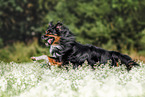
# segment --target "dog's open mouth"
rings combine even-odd
[[[52,38],[50,38],[46,41],[45,45],[47,46],[51,45],[54,41],[54,40],[53,36]]]

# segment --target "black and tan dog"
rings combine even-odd
[[[50,25],[46,31],[46,34],[42,36],[42,40],[43,38],[46,42],[46,46],[50,46],[50,52],[52,55],[52,57],[49,57],[45,55],[37,57],[32,57],[33,60],[37,60],[46,59],[50,66],[51,65],[56,65],[60,66],[68,64],[70,61],[73,65],[73,68],[77,68],[78,66],[83,64],[85,61],[86,60],[90,66],[91,64],[92,68],[96,62],[99,62],[101,64],[105,64],[109,61],[107,60],[111,60],[111,66],[118,66],[118,62],[121,61],[121,64],[125,64],[127,68],[127,70],[129,70],[134,66],[139,66],[139,64],[138,64],[131,59],[128,55],[125,55],[115,51],[108,51],[101,48],[90,45],[83,45],[75,41],[75,37],[71,31],[60,22],[59,22],[55,25],[54,26],[52,22],[48,24]]]

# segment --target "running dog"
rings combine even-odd
[[[132,60],[132,58],[127,55],[125,55],[115,51],[108,51],[98,47],[91,45],[84,45],[77,42],[76,42],[74,34],[65,26],[64,27],[63,23],[59,22],[56,24],[54,26],[52,22],[50,22],[49,25],[48,29],[47,29],[45,34],[42,37],[43,40],[45,40],[45,44],[46,46],[50,46],[50,54],[52,54],[52,57],[49,57],[46,55],[41,56],[37,57],[30,57],[34,60],[38,60],[45,59],[49,65],[55,65],[60,66],[67,65],[69,62],[73,64],[73,67],[74,69],[81,65],[86,61],[87,61],[89,65],[93,68],[97,61],[98,62],[101,64],[105,64],[109,61],[107,60],[111,60],[111,66],[119,66],[118,63],[120,60],[121,64],[125,64],[127,68],[127,70],[132,70],[130,69],[134,66],[140,66],[136,62]]]

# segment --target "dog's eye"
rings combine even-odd
[[[52,34],[52,32],[49,32],[49,34]]]
[[[48,32],[50,31],[45,31],[46,34],[50,33]]]

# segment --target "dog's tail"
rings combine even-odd
[[[131,70],[132,67],[134,66],[138,66],[140,65],[133,60],[132,59],[132,58],[127,55],[122,54],[118,52],[112,51],[110,51],[111,57],[112,57],[112,61],[115,62],[111,65],[117,64],[115,63],[119,64],[117,63],[120,59],[121,63],[121,64],[125,64],[127,68],[128,71]]]

